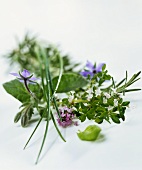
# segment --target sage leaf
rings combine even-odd
[[[20,112],[18,112],[14,118],[14,123],[16,123],[20,120],[21,116],[22,113]]]

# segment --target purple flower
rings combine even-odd
[[[73,124],[77,126],[78,124],[75,120],[75,123],[73,120],[75,116],[72,111],[73,110],[66,107],[61,107],[63,108],[59,109],[61,118],[62,118],[62,122],[58,116],[57,120],[60,126],[64,127],[64,128]]]
[[[87,76],[90,75],[91,79],[94,75],[95,74],[102,71],[102,66],[103,68],[104,63],[100,63],[96,68],[91,62],[87,61],[86,65],[86,69],[79,73],[83,76],[85,77],[89,77]]]
[[[25,83],[23,82],[34,84],[32,83],[36,83],[34,81],[38,80],[38,78],[33,77],[33,73],[32,75],[28,70],[24,69],[23,72],[20,73],[20,71],[18,75],[18,73],[9,73],[12,75],[16,77],[17,77],[17,78],[19,81]]]

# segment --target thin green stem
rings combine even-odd
[[[44,80],[43,76],[44,77],[43,73],[42,64],[41,57],[40,59],[39,49],[35,49],[37,58],[38,58],[40,65],[39,63],[40,67],[41,76],[42,80],[41,78],[42,82],[42,83],[44,94],[45,96],[43,97],[47,98],[45,90]],[[24,145],[24,150],[30,141],[32,137],[36,131],[41,122],[43,118],[41,117],[33,131],[28,140],[25,146]],[[45,112],[47,110],[43,111]],[[44,112],[43,114],[44,116]],[[47,101],[48,103],[48,100]]]
[[[48,130],[49,121],[50,109],[50,86],[48,72],[47,73],[48,67],[49,67],[47,62],[46,59],[46,55],[43,55],[43,56],[45,60],[44,59],[45,63],[45,67],[46,73],[45,71],[45,76],[47,87],[46,89],[44,85],[44,89],[47,93],[45,94],[47,94],[46,97],[48,110],[47,115],[47,121],[45,130],[43,139],[40,150],[37,157],[36,161],[36,165],[37,164],[41,153],[44,145]]]
[[[49,62],[47,57],[46,56],[45,52],[43,52],[44,62],[45,60],[46,65],[45,70],[46,68],[46,80],[48,84],[49,82],[49,87],[52,93],[53,94],[54,94],[54,91],[52,82],[51,75],[49,69]],[[57,112],[60,119],[62,122],[62,119],[58,108],[57,103],[54,96],[55,95],[52,95],[52,99]],[[64,141],[66,141],[61,134],[61,133],[58,128],[55,122],[54,116],[53,116],[51,112],[51,117],[57,131],[60,136],[63,140]],[[50,99],[51,101],[51,98]]]
[[[55,95],[55,94],[58,89],[61,79],[63,72],[63,59],[59,56],[60,70],[58,80],[54,91],[51,97]]]
[[[66,141],[59,130],[53,115],[52,112],[50,114],[55,127],[58,133],[64,142],[66,142]]]
[[[38,127],[42,120],[42,117],[41,117],[36,126],[29,138],[23,149],[25,149],[28,144],[29,143],[31,139]]]
[[[41,153],[46,139],[48,129],[49,121],[50,108],[50,104],[48,108],[47,119],[46,126],[43,139],[40,150],[37,157],[35,164],[37,164]]]

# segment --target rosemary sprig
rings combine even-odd
[[[139,72],[133,75],[130,79],[131,80],[127,80],[127,79],[128,76],[126,71],[126,78],[121,81],[121,85],[125,80],[125,84],[119,87],[118,86],[118,85],[116,86],[118,87],[117,90],[115,90],[119,93],[123,93],[126,92],[135,91],[142,90],[140,89],[127,89],[127,87],[128,87],[140,79],[140,78],[137,77],[140,75],[141,71],[139,71]]]

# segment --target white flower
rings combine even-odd
[[[117,89],[111,88],[112,92],[111,90],[111,95],[118,94],[117,91]]]
[[[89,102],[90,100],[93,96],[93,94],[88,94],[87,99]]]
[[[74,96],[72,95],[70,96],[69,96],[68,100],[71,104],[74,98]]]
[[[87,98],[88,102],[93,96],[92,92],[93,94],[93,90],[94,89],[90,88],[86,91],[88,93]]]
[[[101,90],[99,88],[95,90],[95,92],[97,96],[101,94]]]
[[[93,89],[91,88],[89,88],[86,92],[89,94],[93,93]]]
[[[108,111],[112,110],[113,108],[114,107],[110,106],[108,107]]]
[[[106,98],[110,98],[111,97],[110,94],[105,92],[104,95]]]
[[[103,98],[103,103],[106,104],[107,103],[107,99],[105,98]]]
[[[115,107],[118,106],[118,100],[116,99],[114,99],[114,105]]]

